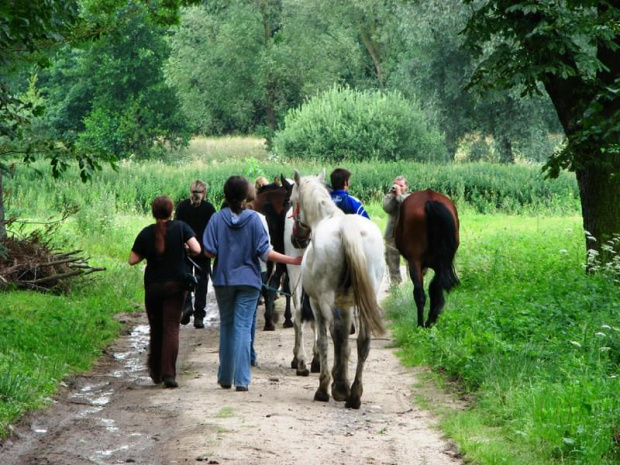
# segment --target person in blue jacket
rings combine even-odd
[[[220,330],[218,383],[223,389],[228,389],[235,385],[237,391],[247,391],[251,380],[251,327],[262,285],[260,260],[269,260],[285,264],[300,265],[302,259],[281,254],[273,250],[267,233],[256,211],[244,208],[250,185],[243,176],[231,176],[224,184],[224,194],[227,206],[211,217],[203,236],[203,248],[206,255],[215,259],[212,280],[220,313]]]
[[[337,206],[347,214],[356,214],[370,219],[369,216],[360,200],[348,194],[351,174],[348,170],[341,168],[336,168],[330,175],[331,186],[333,190],[330,194],[332,199]]]

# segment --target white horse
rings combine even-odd
[[[331,391],[335,401],[346,401],[345,407],[358,409],[361,405],[363,368],[370,349],[371,334],[379,335],[384,333],[382,311],[377,300],[377,294],[385,272],[383,237],[378,227],[369,220],[358,215],[345,215],[333,202],[324,184],[325,175],[301,177],[295,170],[295,184],[291,197],[291,202],[296,211],[295,222],[302,227],[308,227],[312,232],[312,239],[305,253],[301,268],[303,287],[309,296],[317,327],[320,359],[320,383],[313,399],[319,401],[329,401],[328,389],[330,378],[327,353],[328,349],[327,327],[330,331],[334,345],[333,383]],[[349,335],[354,306],[359,309],[359,328],[357,339],[357,366],[353,385],[348,382]]]
[[[313,313],[306,301],[302,302],[301,268],[298,266],[288,265],[287,270],[294,311],[295,342],[293,351],[294,355],[291,364],[291,368],[296,369],[297,376],[308,376],[310,372],[307,367],[307,357],[304,344],[304,337],[305,323],[310,321],[313,332],[313,358],[311,364],[311,371],[315,373],[319,372],[319,358]],[[306,249],[310,236],[310,230],[295,225],[294,216],[294,210],[292,206],[286,214],[284,230],[284,249],[286,255],[295,256],[302,256]]]

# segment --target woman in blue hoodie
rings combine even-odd
[[[262,285],[260,259],[294,265],[301,265],[301,257],[293,257],[281,254],[273,250],[261,220],[255,211],[243,209],[249,188],[249,182],[243,176],[230,176],[223,187],[227,206],[211,217],[203,236],[204,253],[209,257],[215,257],[213,276],[213,284],[220,313],[220,333],[218,382],[222,388],[229,389],[234,383],[237,391],[247,391],[251,380],[250,355],[252,321]]]

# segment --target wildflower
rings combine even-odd
[[[575,341],[570,341],[571,344],[577,347],[582,347],[582,346],[579,342]]]

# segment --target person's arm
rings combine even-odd
[[[389,192],[384,196],[383,203],[383,209],[386,213],[391,214],[395,214],[398,210],[399,204],[393,192]]]
[[[132,250],[130,253],[129,259],[128,260],[128,264],[133,266],[143,260],[143,257],[138,254],[134,251]]]
[[[190,255],[194,256],[198,255],[201,251],[201,248],[199,243],[196,237],[191,237],[186,243],[187,246],[189,250]]]
[[[268,254],[268,259],[274,262],[285,264],[294,265],[301,265],[302,260],[303,256],[294,257],[282,254],[272,249]]]

